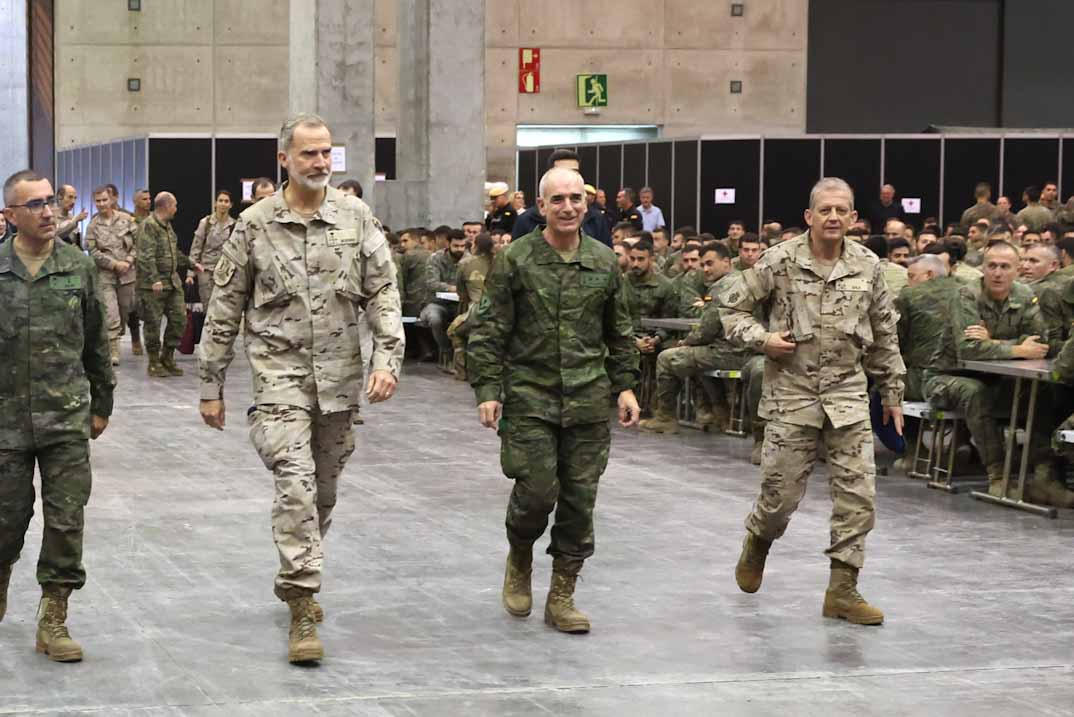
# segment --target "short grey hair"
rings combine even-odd
[[[297,113],[287,118],[282,125],[280,131],[278,140],[279,144],[279,150],[283,152],[289,152],[293,143],[293,137],[295,129],[301,126],[314,128],[327,127],[326,121],[318,115],[313,113]]]
[[[937,255],[933,254],[924,254],[912,259],[908,265],[915,265],[920,264],[928,271],[932,272],[935,277],[946,277],[949,273],[946,265],[942,259]]]
[[[1026,248],[1026,251],[1046,251],[1048,260],[1058,262],[1060,259],[1058,248],[1054,245],[1041,243],[1036,243]]]
[[[841,178],[831,177],[825,177],[818,181],[813,187],[810,193],[809,202],[810,209],[813,209],[816,205],[817,196],[822,192],[833,191],[838,191],[846,193],[850,196],[850,204],[852,211],[854,208],[854,194],[852,189],[848,183]]]
[[[585,193],[584,188],[584,180],[580,173],[572,169],[567,169],[562,167],[549,169],[541,178],[538,189],[539,197],[544,198],[547,185],[551,175],[555,173],[568,173],[578,178],[578,181],[583,184],[583,194]]]

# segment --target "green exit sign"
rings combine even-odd
[[[577,78],[578,108],[603,107],[608,106],[608,80],[606,74],[579,74]]]

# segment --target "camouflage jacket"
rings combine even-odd
[[[667,332],[663,330],[652,332],[642,327],[640,322],[641,318],[677,318],[679,305],[677,292],[671,280],[651,270],[646,277],[637,278],[632,272],[628,274],[628,287],[632,296],[633,323],[635,335],[646,335],[654,333],[663,339],[667,339]]]
[[[1047,334],[1037,298],[1028,286],[1015,281],[1008,298],[1000,303],[989,297],[982,287],[961,287],[946,324],[938,355],[929,362],[938,371],[947,372],[957,369],[959,360],[1001,360],[1013,358],[1012,348],[1032,335],[1040,336],[1042,341]],[[964,336],[965,329],[973,325],[983,325],[987,329],[991,338],[984,340],[969,339]]]
[[[256,403],[315,407],[325,413],[356,409],[363,382],[363,365],[357,328],[360,307],[366,311],[373,335],[372,370],[386,370],[398,377],[404,346],[399,297],[395,284],[395,267],[387,241],[367,205],[328,186],[324,202],[308,224],[288,207],[282,190],[243,211],[213,273],[214,289],[200,346],[201,399],[220,399],[239,326],[244,323],[244,344],[252,370]]]
[[[953,271],[950,275],[963,284],[979,288],[983,275],[979,269],[964,262],[959,262]]]
[[[884,406],[898,406],[902,403],[905,369],[898,348],[897,315],[876,255],[855,242],[844,240],[842,251],[827,280],[816,271],[808,233],[767,249],[752,269],[734,275],[720,296],[722,322],[730,340],[760,352],[771,333],[791,333],[798,347],[792,354],[777,361],[766,357],[760,416],[797,425],[823,427],[826,417],[838,428],[870,419],[866,376],[873,377]],[[752,314],[759,302],[768,305],[768,329]]]
[[[457,262],[452,259],[447,249],[443,249],[432,254],[426,265],[426,289],[429,293],[428,301],[436,301],[436,292],[448,292],[457,290],[458,268],[462,259]]]
[[[1050,355],[1056,355],[1065,342],[1074,334],[1074,280],[1061,275],[1038,294],[1040,308],[1047,333],[1047,341],[1050,347]],[[1061,272],[1054,272],[1050,276],[1056,276]]]
[[[458,264],[457,281],[457,289],[459,296],[458,314],[462,315],[479,304],[484,292],[485,281],[491,268],[493,257],[489,255],[471,255],[462,259]]]
[[[0,365],[0,450],[22,450],[59,442],[89,439],[91,414],[107,418],[112,412],[115,380],[110,359],[104,307],[99,298],[97,267],[79,249],[56,240],[52,253],[33,279],[14,251],[14,239],[0,245]]]
[[[889,260],[881,259],[882,274],[890,292],[893,297],[898,295],[908,284],[908,272],[906,268]]]
[[[191,264],[201,264],[207,271],[211,271],[215,266],[221,254],[223,246],[233,230],[236,222],[230,215],[223,223],[219,221],[214,214],[202,218],[195,231],[189,257]]]
[[[402,256],[401,263],[404,272],[403,279],[400,283],[404,290],[402,302],[409,315],[417,316],[427,301],[426,278],[427,267],[431,254],[426,250],[420,247],[415,247]]]
[[[1074,383],[1074,335],[1063,343],[1059,352],[1053,364],[1052,372],[1052,376],[1055,381]]]
[[[1014,222],[1015,227],[1024,223],[1030,231],[1041,231],[1046,225],[1054,220],[1054,215],[1052,211],[1040,204],[1030,204],[1024,208],[1015,215]]]
[[[902,355],[907,368],[928,368],[937,356],[946,329],[950,323],[954,304],[958,299],[962,284],[954,276],[937,277],[922,284],[904,289],[895,300],[895,306],[899,314],[898,335]]]
[[[999,211],[995,204],[989,202],[977,203],[968,208],[962,213],[960,223],[963,228],[967,228],[982,218],[991,221],[998,217]]]
[[[99,269],[100,283],[105,285],[126,284],[133,283],[137,277],[137,270],[135,262],[137,226],[127,215],[113,211],[111,219],[107,220],[99,213],[91,219],[86,231],[86,247]],[[131,267],[120,275],[115,272],[116,264],[121,261],[128,262]]]
[[[514,241],[498,253],[485,283],[485,290],[467,346],[467,369],[479,403],[502,399],[504,416],[530,416],[563,426],[602,422],[610,419],[610,395],[635,387],[639,373],[639,356],[633,340],[627,287],[613,251],[595,240],[583,236],[576,256],[566,263],[537,230]]]
[[[188,258],[178,249],[176,233],[169,222],[162,222],[153,214],[140,225],[137,234],[137,288],[150,290],[154,283],[161,282],[166,290],[184,288],[179,273],[185,274],[190,266]]]
[[[695,305],[699,300],[707,305],[711,299],[711,295],[705,282],[704,273],[700,269],[687,273],[681,274],[672,281],[678,297],[678,310],[676,316],[683,318],[698,318],[702,315],[704,308]]]
[[[707,302],[701,314],[701,322],[691,330],[684,340],[684,344],[690,346],[703,346],[727,342],[726,336],[720,314],[719,298],[715,298]],[[721,291],[733,281],[734,271],[715,282],[707,293],[710,297],[719,297]],[[749,349],[739,347],[738,351],[744,357],[749,355]]]
[[[73,212],[68,212],[60,211],[56,219],[57,225],[56,236],[66,242],[76,247],[81,248],[82,242],[82,233],[80,227],[80,222],[75,221],[76,214]]]

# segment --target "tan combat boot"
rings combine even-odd
[[[184,371],[175,364],[174,357],[174,349],[162,349],[159,360],[161,366],[168,376],[180,376],[184,375]]]
[[[293,664],[318,661],[324,658],[324,647],[317,634],[316,623],[313,606],[315,602],[310,595],[289,599],[287,603],[291,613],[291,620],[289,632],[288,661]]]
[[[758,537],[751,533],[747,532],[735,571],[736,582],[742,591],[748,593],[756,593],[761,586],[766,559],[771,546],[771,542]]]
[[[575,608],[573,598],[577,575],[569,575],[559,572],[553,572],[550,590],[547,597],[544,618],[546,624],[562,632],[574,634],[584,634],[590,632],[590,623],[587,617]]]
[[[1026,483],[1024,499],[1030,502],[1062,508],[1074,508],[1074,492],[1069,491],[1059,480],[1051,464],[1045,463],[1040,463],[1035,467],[1033,478]]]
[[[639,428],[644,431],[658,433],[677,434],[679,431],[678,419],[659,408],[655,412],[653,418],[642,420],[639,424]]]
[[[1003,488],[1003,463],[996,463],[986,467],[988,479],[988,494],[994,497],[1004,497]]]
[[[516,617],[526,617],[530,615],[532,607],[531,577],[532,573],[532,549],[524,550],[511,547],[507,558],[502,596],[503,606],[508,613]]]
[[[132,354],[136,356],[142,356],[144,352],[143,346],[139,338],[132,336],[131,349]]]
[[[834,559],[831,562],[830,582],[825,595],[822,613],[825,618],[844,619],[853,624],[870,625],[881,625],[884,620],[883,612],[867,603],[857,590],[858,569]]]
[[[703,430],[712,431],[725,432],[729,426],[730,420],[730,414],[726,405],[722,402],[710,408],[698,409],[696,416],[696,422],[702,426]]]
[[[313,596],[310,597],[311,605],[311,612],[315,622],[320,623],[324,621],[325,614],[322,607]]]
[[[148,358],[147,374],[152,377],[161,378],[169,377],[169,374],[162,366],[158,355],[150,351]]]
[[[83,660],[83,651],[79,644],[72,639],[65,624],[67,616],[68,598],[72,591],[69,587],[45,584],[42,588],[42,596],[38,613],[39,622],[36,637],[36,651],[47,655],[50,660],[61,662],[74,662]]]
[[[7,594],[10,580],[12,573],[12,565],[0,565],[0,622],[2,622],[6,613],[7,599]]]
[[[120,364],[119,343],[118,339],[114,339],[109,341],[111,362],[112,366],[117,366]]]

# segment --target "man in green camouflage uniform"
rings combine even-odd
[[[112,411],[114,379],[110,361],[104,309],[100,300],[96,265],[77,248],[56,239],[57,208],[50,183],[31,171],[14,173],[4,184],[5,219],[20,228],[15,238],[0,245],[0,413],[0,621],[6,612],[8,584],[33,514],[35,464],[40,474],[44,523],[36,577],[42,589],[36,649],[61,662],[81,660],[82,651],[65,626],[69,594],[84,585],[86,577],[82,562],[84,511],[92,488],[88,439],[96,439],[106,428]]]
[[[243,212],[222,251],[213,276],[215,287],[200,347],[201,415],[208,426],[224,429],[223,385],[240,327],[244,325],[244,343],[253,374],[254,404],[247,416],[251,440],[263,463],[274,474],[275,492],[271,525],[280,560],[274,593],[291,611],[288,658],[292,664],[320,660],[325,652],[315,630],[324,613],[313,597],[321,588],[324,537],[330,526],[339,477],[354,448],[352,413],[358,409],[364,366],[357,329],[360,310],[365,310],[373,335],[372,370],[365,394],[371,404],[393,396],[403,355],[403,335],[394,264],[381,227],[366,204],[327,185],[331,174],[331,134],[321,117],[302,113],[289,119],[281,128],[279,160],[288,171],[291,183]]]
[[[740,369],[750,352],[726,341],[718,309],[718,299],[706,303],[699,325],[692,330],[680,346],[665,349],[658,357],[656,370],[657,384],[657,403],[653,417],[638,424],[641,429],[658,433],[677,433],[679,426],[674,412],[683,381],[701,377],[704,372],[716,369],[731,370]],[[731,260],[726,246],[716,243],[706,246],[705,275],[713,281],[708,295],[716,297],[723,282],[727,281],[731,273]],[[715,257],[710,274],[710,254]]]
[[[579,232],[586,209],[583,180],[575,170],[556,168],[541,178],[538,205],[547,225],[513,241],[496,256],[468,343],[468,368],[483,427],[500,428],[502,472],[515,482],[507,511],[506,525],[509,548],[502,599],[506,611],[521,618],[531,613],[532,546],[546,530],[549,514],[556,510],[548,551],[553,557],[553,575],[545,610],[545,622],[563,632],[588,633],[591,623],[572,603],[576,580],[585,560],[594,553],[593,513],[599,479],[607,464],[610,445],[610,396],[618,395],[619,422],[623,427],[637,424],[639,409],[633,392],[638,376],[638,355],[634,346],[627,290],[613,251]]]
[[[185,275],[190,267],[187,257],[178,249],[177,238],[171,223],[177,211],[177,200],[169,192],[161,192],[155,197],[153,213],[140,225],[137,237],[137,277],[139,316],[144,327],[144,343],[148,356],[147,374],[154,377],[181,376],[184,372],[175,364],[174,353],[182,338],[186,323],[186,311],[183,284],[179,275]],[[166,316],[167,322],[162,347],[160,330],[162,320]],[[193,284],[193,278],[188,278],[186,283]]]
[[[470,312],[475,310],[484,294],[484,284],[492,265],[493,255],[493,239],[488,233],[481,233],[474,239],[473,254],[464,257],[459,264],[457,278],[457,289],[459,297],[459,314],[448,328],[448,335],[452,340],[455,377],[460,380],[466,381],[466,345],[471,326],[469,320]]]
[[[856,589],[858,572],[863,563],[865,538],[874,525],[875,497],[873,445],[866,375],[873,378],[884,407],[884,416],[901,434],[904,367],[897,346],[897,316],[876,256],[856,242],[845,240],[846,231],[856,219],[851,188],[842,180],[829,178],[815,184],[805,216],[810,232],[770,248],[750,271],[738,273],[720,296],[722,318],[730,340],[767,353],[760,415],[767,420],[761,467],[762,491],[746,523],[747,535],[736,571],[736,581],[744,592],[754,592],[760,588],[766,556],[772,541],[782,536],[805,490],[821,439],[826,443],[829,481],[834,504],[831,520],[831,578],[824,602],[823,615],[862,624],[880,624],[884,613],[865,602]],[[768,329],[752,315],[759,303],[768,305]]]
[[[1074,384],[1074,336],[1070,336],[1063,344],[1054,362],[1052,377],[1054,381],[1060,381],[1070,384]],[[1058,440],[1058,431],[1069,431],[1074,430],[1074,412],[1059,425],[1053,442],[1053,446],[1057,454],[1061,456],[1070,464],[1074,464],[1074,444]],[[1070,399],[1070,386],[1062,387],[1065,398]]]
[[[933,362],[938,356],[944,337],[944,333],[951,319],[952,308],[963,285],[958,279],[949,275],[946,265],[939,256],[925,254],[912,260],[908,272],[908,286],[896,298],[895,305],[899,314],[898,331],[900,348],[907,371],[905,382],[905,399],[909,401],[925,401],[924,382],[925,372],[934,367]]]
[[[996,242],[985,251],[983,267],[985,277],[980,288],[962,287],[946,319],[939,355],[933,360],[934,367],[925,373],[925,395],[935,407],[961,412],[986,467],[991,495],[1001,496],[1004,455],[1004,440],[996,420],[1009,409],[1013,399],[1013,381],[985,374],[962,375],[956,374],[959,360],[1041,359],[1047,355],[1048,345],[1042,341],[1047,331],[1037,301],[1030,288],[1015,281],[1019,263],[1018,249],[1005,242]],[[1044,467],[1026,488],[1026,497],[1034,502],[1057,503],[1067,502],[1071,496],[1047,475],[1050,459],[1047,431],[1053,424],[1046,401],[1038,405],[1037,429],[1029,439],[1029,448],[1034,464]]]

